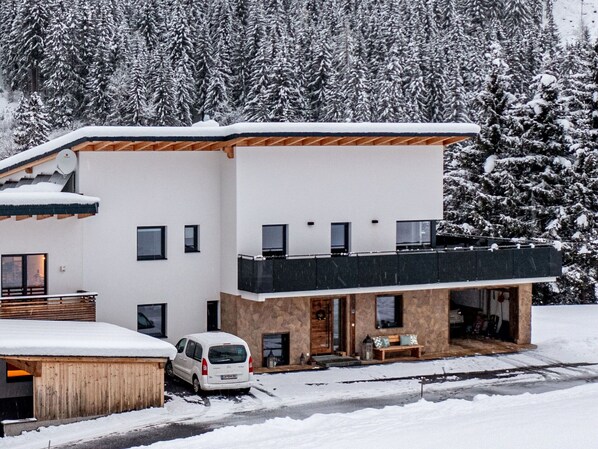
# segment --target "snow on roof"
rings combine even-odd
[[[173,359],[176,355],[176,348],[169,343],[140,333],[111,324],[100,322],[57,321],[44,321],[1,319],[0,324],[0,356],[38,356],[61,357],[67,356],[76,357],[134,357],[167,358]]]
[[[39,192],[33,191],[20,191],[21,187],[17,189],[11,189],[4,191],[0,191],[0,206],[28,206],[51,205],[91,205],[100,203],[100,199],[96,197],[80,195],[75,193],[43,191]]]
[[[358,135],[437,136],[473,136],[479,133],[480,127],[474,124],[464,123],[293,123],[279,122],[277,123],[239,123],[227,126],[156,127],[84,127],[8,158],[0,161],[0,173],[17,167],[23,163],[49,156],[65,148],[69,148],[81,142],[97,140],[129,140],[136,138],[143,140],[187,140],[195,138],[199,140],[216,141],[245,136],[303,135],[318,136]]]

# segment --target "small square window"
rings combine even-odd
[[[403,303],[401,294],[396,296],[376,296],[376,328],[378,329],[403,327]]]
[[[287,252],[287,225],[264,225],[262,228],[262,255],[267,257],[278,256],[285,256]]]
[[[137,227],[137,260],[155,260],[166,259],[165,244],[165,238],[166,226],[160,226],[156,227]]]
[[[166,304],[150,304],[148,305],[138,305],[137,320],[137,328],[138,332],[155,337],[162,338],[166,338]]]
[[[185,227],[184,231],[185,247],[185,252],[187,253],[196,252],[200,252],[199,243],[199,225],[189,225]]]

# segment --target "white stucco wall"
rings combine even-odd
[[[442,218],[443,206],[442,183],[443,175],[442,147],[415,147],[283,147],[237,148],[237,228],[239,253],[250,255],[261,254],[261,240],[262,224],[288,224],[288,253],[298,255],[330,252],[330,225],[334,222],[351,222],[351,252],[395,250],[397,220],[433,220]],[[315,226],[308,226],[307,221],[313,221]],[[375,218],[379,224],[371,224]]]
[[[34,218],[18,221],[12,218],[0,222],[0,255],[23,254],[47,254],[47,263],[46,284],[48,288],[48,294],[56,294],[73,293],[84,288],[82,271],[83,251],[83,221],[76,218],[70,218],[59,220],[53,217],[38,221]],[[62,265],[64,271],[59,270]]]
[[[98,291],[97,319],[135,329],[137,324],[137,305],[167,303],[167,333],[169,341],[174,342],[184,334],[206,330],[206,301],[219,299],[220,284],[220,160],[224,155],[214,152],[149,152],[137,153],[81,152],[79,156],[79,190],[101,198],[99,215],[84,220],[86,236],[83,261],[84,283],[87,289]],[[136,234],[138,226],[166,226],[166,260],[136,261]],[[200,253],[184,253],[184,225],[200,225]]]

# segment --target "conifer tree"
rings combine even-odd
[[[24,151],[47,141],[50,130],[49,116],[46,111],[44,104],[40,95],[34,92],[27,96],[23,96],[14,115],[14,142],[18,151]]]

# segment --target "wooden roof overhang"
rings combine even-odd
[[[0,176],[5,177],[23,170],[30,172],[33,167],[54,159],[57,153],[64,149],[69,148],[75,152],[86,151],[191,151],[222,151],[230,158],[234,158],[236,147],[292,146],[296,147],[327,146],[415,146],[441,145],[445,146],[460,142],[475,136],[475,134],[443,133],[423,134],[407,133],[298,133],[268,133],[234,134],[223,137],[209,136],[153,136],[149,135],[131,136],[88,136],[65,143],[21,162],[0,169]]]
[[[19,221],[35,217],[40,220],[52,217],[59,219],[63,219],[75,216],[80,219],[92,216],[98,213],[99,203],[93,204],[49,204],[27,205],[4,205],[0,204],[0,221],[6,220],[12,217]]]

